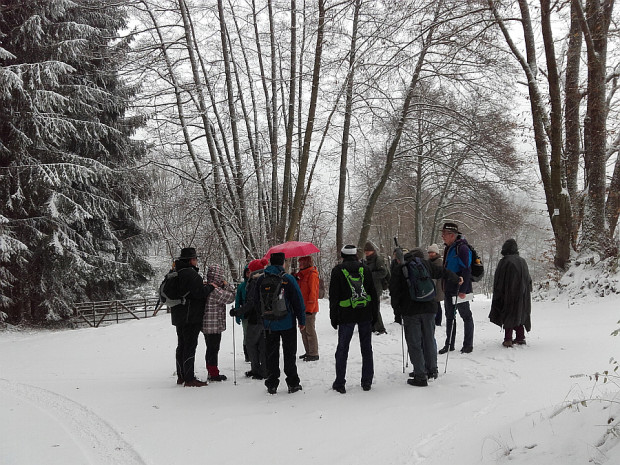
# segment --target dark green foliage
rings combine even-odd
[[[31,319],[59,319],[69,315],[71,302],[91,298],[113,298],[122,295],[117,283],[132,284],[151,274],[150,266],[138,257],[146,239],[139,224],[136,201],[148,194],[148,181],[134,168],[145,152],[145,147],[130,137],[143,122],[140,118],[126,116],[128,101],[136,90],[123,84],[118,72],[127,51],[128,43],[117,37],[119,29],[125,27],[125,12],[120,3],[97,0],[4,0],[0,12],[0,290],[4,298],[0,301],[12,320]]]

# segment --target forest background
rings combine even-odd
[[[385,256],[391,254],[394,236],[408,248],[438,242],[441,223],[454,220],[482,255],[488,269],[479,291],[490,293],[494,266],[504,239],[516,237],[537,281],[547,286],[562,286],[559,278],[576,265],[618,267],[618,219],[620,212],[620,176],[617,87],[620,68],[617,21],[613,0],[467,0],[406,1],[318,0],[308,1],[202,0],[2,0],[0,14],[0,319],[10,322],[63,320],[71,315],[74,301],[118,298],[136,292],[152,292],[182,246],[194,246],[201,252],[201,264],[222,263],[237,281],[247,261],[263,255],[269,246],[288,240],[313,241],[321,250],[316,263],[326,277],[344,243],[375,242]],[[607,283],[599,293],[619,292],[617,284]]]

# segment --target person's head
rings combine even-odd
[[[509,239],[507,240],[506,240],[502,247],[501,252],[502,256],[511,255],[517,255],[519,254],[518,247],[517,243],[515,239]]]
[[[434,259],[438,257],[439,255],[439,248],[437,244],[432,244],[428,247],[427,252],[430,259]]]
[[[341,256],[344,260],[345,259],[357,258],[357,249],[355,245],[345,245],[341,250]]]
[[[367,258],[368,257],[376,253],[376,249],[374,245],[371,241],[367,241],[364,247],[364,254]]]
[[[270,256],[270,264],[276,266],[284,266],[285,260],[285,254],[281,252],[275,252],[277,253],[272,253]]]
[[[452,245],[456,240],[459,234],[458,227],[455,223],[446,222],[443,226],[441,234],[443,239],[444,243],[448,246]]]
[[[311,256],[303,256],[305,257],[301,257],[298,259],[299,269],[301,270],[314,266],[313,260]]]
[[[197,266],[198,262],[198,257],[196,251],[196,249],[192,247],[186,247],[188,248],[183,248],[181,249],[181,253],[179,257],[179,260],[183,260],[188,262],[193,266]]]
[[[251,261],[250,261],[248,265],[248,268],[250,272],[251,273],[255,271],[260,270],[264,268],[268,262],[266,259],[256,259]]]
[[[207,270],[206,277],[207,282],[217,284],[215,285],[222,286],[225,282],[223,269],[220,265],[216,264],[207,266]]]

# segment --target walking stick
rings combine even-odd
[[[448,350],[446,353],[446,361],[444,371],[444,375],[447,371],[448,360],[449,358],[450,346],[452,342],[452,338],[455,330],[456,318],[457,309],[458,297],[458,292],[455,297],[454,306],[454,313],[453,320],[452,324],[448,341]]]
[[[402,358],[403,362],[402,363],[403,369],[403,373],[405,373],[405,359],[404,340],[404,327],[401,319],[401,342],[402,354]]]
[[[236,385],[236,357],[235,330],[235,318],[232,314],[234,307],[232,311],[231,309],[232,323],[232,327],[233,355],[233,384]]]

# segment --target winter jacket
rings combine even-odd
[[[335,329],[339,324],[346,323],[357,323],[370,321],[374,325],[378,319],[379,305],[379,301],[372,274],[368,266],[364,265],[354,256],[343,258],[343,262],[335,266],[331,272],[329,291],[330,315],[331,324]],[[352,306],[342,306],[341,302],[351,298],[352,294],[351,288],[342,270],[345,269],[352,274],[357,274],[360,267],[363,267],[363,285],[366,292],[370,297],[370,302],[364,307],[353,308]]]
[[[244,279],[237,287],[235,297],[235,309],[237,310],[241,308],[245,304],[247,297],[247,284],[249,277],[247,273],[249,269],[248,266],[246,266],[243,273]],[[243,317],[239,316],[235,317],[237,324],[241,324],[241,319],[246,319],[245,314]]]
[[[226,328],[226,304],[233,303],[235,296],[235,290],[231,285],[225,282],[221,266],[217,265],[208,266],[207,278],[207,282],[215,284],[213,291],[209,295],[206,300],[202,329],[203,334],[213,334],[222,333]]]
[[[453,244],[445,247],[444,251],[443,266],[449,270],[455,273],[459,276],[463,277],[463,282],[459,288],[458,284],[448,283],[444,278],[444,291],[446,296],[455,296],[460,293],[468,294],[472,292],[471,274],[471,263],[472,255],[465,239],[460,234]]]
[[[319,275],[316,266],[312,266],[301,270],[295,274],[301,291],[305,306],[305,313],[317,313],[319,310],[318,298],[319,294]]]
[[[305,307],[301,291],[296,279],[291,275],[284,272],[284,267],[277,265],[269,265],[264,270],[264,274],[258,277],[256,284],[252,292],[254,301],[260,309],[260,290],[261,284],[266,275],[283,273],[283,280],[284,296],[288,314],[283,320],[263,320],[264,330],[281,331],[290,329],[295,326],[295,318],[299,325],[305,325]]]
[[[396,266],[393,271],[390,288],[392,293],[391,300],[395,316],[397,320],[403,315],[413,315],[427,313],[437,313],[437,306],[435,300],[424,302],[413,301],[410,296],[409,285],[409,281],[403,272],[404,266]],[[459,278],[455,273],[428,260],[423,258],[424,255],[421,249],[414,249],[404,256],[406,264],[415,258],[420,258],[423,264],[427,269],[431,278],[438,280],[446,280],[449,284],[457,285]]]
[[[437,279],[433,281],[435,281],[436,293],[435,302],[443,302],[445,296],[443,279]],[[429,259],[429,261],[433,266],[437,266],[442,267],[442,261],[440,256],[438,256],[434,259]]]
[[[368,267],[372,273],[373,282],[377,293],[380,296],[383,290],[383,281],[388,275],[388,268],[386,267],[384,259],[375,250],[372,254],[362,260],[362,263],[368,266]]]
[[[505,328],[514,328],[523,324],[528,333],[531,329],[531,299],[532,281],[526,261],[519,256],[517,244],[513,239],[509,239],[504,244],[501,252],[503,257],[499,262],[494,275],[493,294],[489,318],[492,323]]]
[[[171,311],[172,324],[176,326],[182,326],[188,324],[201,324],[203,320],[206,299],[214,287],[203,283],[203,279],[198,272],[198,268],[191,265],[188,260],[175,260],[175,268],[178,272],[179,282],[179,289],[182,295],[189,292],[186,304],[173,307]]]

